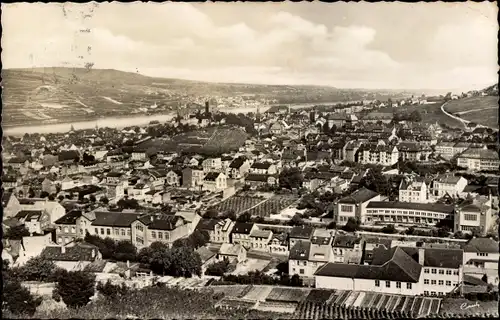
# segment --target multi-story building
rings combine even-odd
[[[333,252],[333,262],[337,262],[351,264],[360,264],[363,256],[364,243],[364,239],[361,238],[354,235],[342,234],[337,233],[335,236],[334,240],[332,244]]]
[[[82,211],[78,210],[70,210],[67,214],[55,221],[57,244],[66,244],[80,238],[81,240],[85,235],[85,229],[81,228],[80,224],[78,223],[79,219],[82,215]]]
[[[13,193],[9,192],[4,192],[2,196],[2,203],[4,219],[10,217],[14,217],[18,212],[22,210],[21,204],[20,203],[17,198]]]
[[[182,170],[182,181],[183,187],[188,188],[193,188],[198,189],[202,188],[205,175],[205,174],[202,168],[199,168],[189,167]]]
[[[327,243],[328,244],[321,243],[317,240],[314,244],[310,241],[306,241],[298,240],[290,250],[289,259],[289,275],[299,275],[300,277],[308,279],[313,277],[316,270],[332,259],[332,249],[331,244]]]
[[[469,148],[457,157],[457,166],[468,168],[467,169],[472,171],[493,170],[498,170],[500,166],[500,161],[498,153],[494,150],[477,148]]]
[[[252,245],[252,239],[250,238],[250,234],[251,234],[253,230],[257,228],[255,224],[252,223],[236,222],[232,230],[231,235],[231,243],[236,244],[240,244],[246,249],[250,249]]]
[[[230,236],[235,224],[235,222],[234,222],[228,218],[227,219],[218,221],[218,223],[214,225],[213,229],[214,231],[213,241],[210,242],[217,243],[231,243],[230,238]]]
[[[455,213],[454,226],[454,231],[456,232],[460,231],[464,233],[471,233],[475,230],[479,232],[479,234],[484,235],[491,231],[491,229],[495,220],[495,213],[492,207],[491,197],[477,196],[477,197],[464,200],[463,202],[459,204]]]
[[[256,250],[265,252],[269,252],[269,244],[272,238],[273,234],[271,230],[263,230],[256,228],[254,228],[250,234],[251,246],[251,248]]]
[[[399,156],[402,160],[407,161],[427,161],[431,153],[432,153],[432,149],[428,145],[415,142],[400,142],[397,146],[399,152]]]
[[[358,151],[358,162],[364,164],[377,164],[385,166],[389,166],[393,165],[397,163],[399,158],[399,152],[397,146],[377,145],[371,145],[365,144],[360,147]]]
[[[42,209],[36,210],[22,210],[17,213],[15,217],[22,223],[24,224],[27,229],[30,233],[43,234],[45,230],[47,230],[51,226],[50,219],[48,212]]]
[[[227,188],[227,179],[225,174],[221,172],[211,172],[207,173],[203,180],[203,190],[211,191],[212,192],[216,192],[221,191]]]
[[[202,163],[203,171],[208,173],[209,172],[214,171],[218,171],[222,170],[222,163],[221,158],[207,158],[209,159],[205,159]]]
[[[363,213],[364,221],[368,224],[386,223],[409,224],[419,224],[427,226],[435,226],[440,220],[453,220],[455,210],[454,206],[452,206],[436,203],[422,203],[400,202],[378,201],[372,201],[367,204],[366,209]]]
[[[277,169],[275,165],[270,162],[254,162],[248,171],[252,174],[270,175],[273,175],[277,173]]]
[[[468,183],[468,182],[465,178],[452,175],[446,174],[439,177],[433,181],[432,196],[437,198],[441,198],[447,194],[452,197],[457,197],[464,190]]]
[[[441,296],[453,291],[463,281],[463,272],[462,267],[463,251],[459,249],[448,249],[397,247],[386,250],[382,246],[379,250],[375,250],[373,261],[371,265],[360,265],[340,263],[327,263],[316,271],[315,276],[316,288],[359,291],[367,291],[392,294],[415,295],[424,294],[428,295]]]
[[[89,234],[98,236],[102,238],[110,238],[116,241],[125,240],[132,241],[131,224],[140,217],[140,214],[134,213],[118,212],[96,211],[94,214],[95,218],[87,228]]]
[[[162,214],[160,215],[146,215],[139,217],[133,222],[131,223],[132,239],[132,243],[139,249],[150,246],[153,242],[161,242],[171,246],[174,241],[189,236],[191,227],[181,216]]]
[[[439,142],[435,147],[435,153],[439,155],[445,159],[451,159],[455,155],[454,148],[455,143],[453,142],[448,142],[442,141],[444,142]]]
[[[230,177],[234,179],[238,179],[242,178],[246,174],[247,174],[250,168],[250,164],[248,160],[242,157],[239,157],[235,159],[228,165],[228,170],[227,170]]]
[[[360,223],[365,223],[365,212],[368,204],[372,201],[380,201],[381,199],[379,194],[371,190],[363,188],[356,191],[350,195],[343,198],[337,201],[334,205],[334,219],[338,225],[345,225],[349,218],[359,219]]]
[[[463,263],[464,267],[464,274],[483,280],[485,275],[487,282],[498,286],[499,281],[498,266],[498,261],[500,260],[499,245],[498,241],[496,241],[490,238],[472,238],[464,247],[464,259]]]
[[[427,185],[424,180],[419,178],[413,179],[403,179],[400,184],[399,189],[399,201],[402,202],[424,203],[428,203],[428,192]]]
[[[289,246],[290,250],[294,247],[297,242],[302,241],[309,241],[312,239],[314,232],[314,228],[310,226],[303,225],[301,226],[296,226],[291,229],[289,235]]]

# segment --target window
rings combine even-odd
[[[424,279],[424,284],[428,285],[429,283],[429,279]]]
[[[396,288],[400,289],[401,287],[401,282],[396,282]]]
[[[354,210],[353,206],[347,205],[341,205],[341,211],[344,212],[354,212]]]
[[[459,273],[459,272],[455,270],[456,271],[453,271],[454,276],[455,275],[458,275]]]
[[[95,234],[99,234],[98,228],[95,228]]]
[[[120,231],[117,227],[114,231],[115,231],[115,235],[117,235],[117,237],[120,233]]]
[[[124,236],[126,235],[126,233],[125,229],[121,229],[121,235]]]
[[[425,271],[423,272],[428,274],[429,273],[429,269],[427,268],[426,268],[423,270]]]
[[[162,232],[158,232],[158,239],[163,239],[163,233]]]
[[[170,236],[168,232],[165,232],[165,240],[168,240],[166,241],[170,240]]]
[[[451,281],[446,280],[448,281],[446,281],[446,286],[451,286]]]
[[[155,231],[151,231],[151,234],[152,238],[156,238],[156,232]]]
[[[452,273],[452,271],[450,270],[446,270],[446,275],[451,275]]]
[[[432,274],[436,274],[437,272],[437,270],[436,269],[432,269],[431,272]]]
[[[443,275],[444,274],[444,270],[440,269],[439,272],[440,275]]]
[[[386,287],[389,288],[390,288],[390,281],[386,281]]]
[[[379,280],[375,280],[375,285],[376,287],[380,287],[380,281]]]
[[[137,230],[142,231],[143,231],[143,226],[139,224],[137,224],[136,227]]]
[[[104,235],[104,228],[101,228],[100,231],[101,231],[101,235]]]
[[[131,234],[131,230],[129,229],[127,229],[127,236],[130,236]]]
[[[424,295],[429,295],[429,291],[424,291]]]
[[[436,292],[432,291],[431,294],[432,296],[436,296]]]
[[[56,242],[61,243],[62,241],[62,237],[58,237],[58,241]]]
[[[75,233],[76,232],[76,228],[75,227],[71,227],[71,233]]]
[[[443,280],[439,280],[438,283],[440,286],[444,285],[444,281]]]
[[[300,274],[304,274],[304,269],[300,269],[299,272]]]
[[[141,237],[137,236],[136,238],[136,242],[140,244],[143,244],[143,239]]]
[[[436,285],[436,280],[431,280],[431,285]]]
[[[412,283],[407,283],[407,289],[411,290],[412,288]]]
[[[110,235],[111,233],[111,232],[110,228],[107,228],[106,231],[107,235]]]
[[[464,214],[464,220],[469,221],[477,221],[477,215],[475,214]]]

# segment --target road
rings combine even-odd
[[[445,102],[441,107],[441,111],[448,116],[459,121],[463,124],[466,129],[467,127],[467,126],[471,121],[466,120],[459,117],[446,111],[444,108],[448,102]],[[457,113],[458,114],[465,114],[471,112],[484,110],[497,108],[495,107],[491,108],[486,108],[469,110]],[[490,128],[494,130],[497,130],[497,128],[494,128],[479,124],[477,124],[477,127]]]

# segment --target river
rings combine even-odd
[[[146,115],[133,115],[117,117],[109,117],[93,120],[73,122],[57,123],[52,123],[28,126],[3,127],[3,135],[20,135],[36,133],[44,134],[53,133],[60,133],[70,131],[72,125],[75,130],[93,129],[97,125],[98,127],[123,128],[129,126],[143,126],[148,124],[154,120],[161,122],[171,121],[175,117],[175,113],[170,113],[166,114]],[[269,106],[251,107],[235,107],[231,108],[227,107],[223,108],[218,108],[218,111],[226,113],[248,113],[265,112],[274,105]],[[330,103],[303,103],[290,105],[291,109],[311,108],[315,105],[325,105],[338,103],[340,102],[332,102]]]

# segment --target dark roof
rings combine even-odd
[[[464,249],[465,252],[488,253],[498,253],[499,251],[499,242],[489,238],[473,238],[465,244]]]
[[[309,259],[310,249],[311,243],[308,241],[298,241],[293,247],[290,251],[289,256],[289,260],[307,260]]]
[[[218,178],[221,173],[219,172],[211,172],[207,173],[207,174],[204,179],[206,181],[214,181]]]
[[[66,151],[61,151],[58,155],[58,161],[64,161],[71,160],[75,160],[80,158],[79,152],[75,150],[64,150]]]
[[[109,172],[107,175],[107,177],[121,177],[123,174],[119,172]]]
[[[422,267],[405,252],[401,248],[397,247],[393,250],[391,258],[382,265],[362,265],[338,263],[327,263],[316,271],[315,276],[324,276],[348,278],[367,279],[379,280],[384,281],[384,280],[417,283],[419,279]]]
[[[149,229],[160,230],[175,230],[177,222],[183,219],[181,216],[163,214],[161,215],[148,215],[138,218],[139,221],[148,226]]]
[[[72,225],[76,224],[76,220],[82,216],[82,212],[79,210],[72,210],[54,222],[54,224]]]
[[[234,234],[234,233],[239,234],[250,234],[251,230],[252,229],[254,224],[252,223],[235,222],[235,224],[233,228],[231,233]]]
[[[361,240],[361,239],[353,235],[349,235],[337,234],[334,239],[332,246],[334,247],[349,248],[353,248],[355,244],[359,244]]]
[[[244,164],[245,160],[244,158],[240,157],[239,157],[235,159],[230,163],[229,167],[232,168],[238,169]]]
[[[245,181],[263,182],[267,182],[270,175],[262,174],[249,174],[245,177]]]
[[[339,200],[339,203],[357,204],[365,202],[377,196],[378,194],[377,192],[364,188],[357,190],[350,195],[343,198]]]
[[[310,226],[307,226],[303,225],[301,226],[294,226],[290,232],[289,238],[311,239],[312,236],[314,232],[314,228]]]
[[[251,167],[251,168],[258,169],[269,169],[269,167],[273,164],[269,162],[255,162]]]
[[[30,220],[33,219],[38,219],[42,216],[43,212],[43,210],[22,210],[18,212],[15,217],[18,219]]]
[[[454,212],[454,206],[447,205],[438,203],[420,203],[400,202],[378,201],[372,201],[367,204],[367,209],[387,208],[392,209],[400,209],[421,210],[433,212],[446,213],[450,214]]]
[[[92,223],[93,226],[98,226],[121,227],[130,227],[131,223],[135,221],[141,215],[136,213],[108,212],[95,212],[96,219]]]
[[[69,247],[65,247],[65,253],[62,253],[62,247],[45,247],[40,256],[50,260],[61,261],[94,261],[99,249],[95,246],[87,243],[78,243],[73,246]],[[94,256],[91,255],[94,250]]]
[[[196,229],[201,230],[203,230],[214,231],[214,227],[219,223],[220,219],[210,219],[202,218],[197,225]]]
[[[463,249],[441,248],[425,248],[424,255],[424,267],[448,268],[452,268],[456,269],[460,267],[463,263]],[[400,247],[417,262],[418,260],[418,248],[412,247]]]

